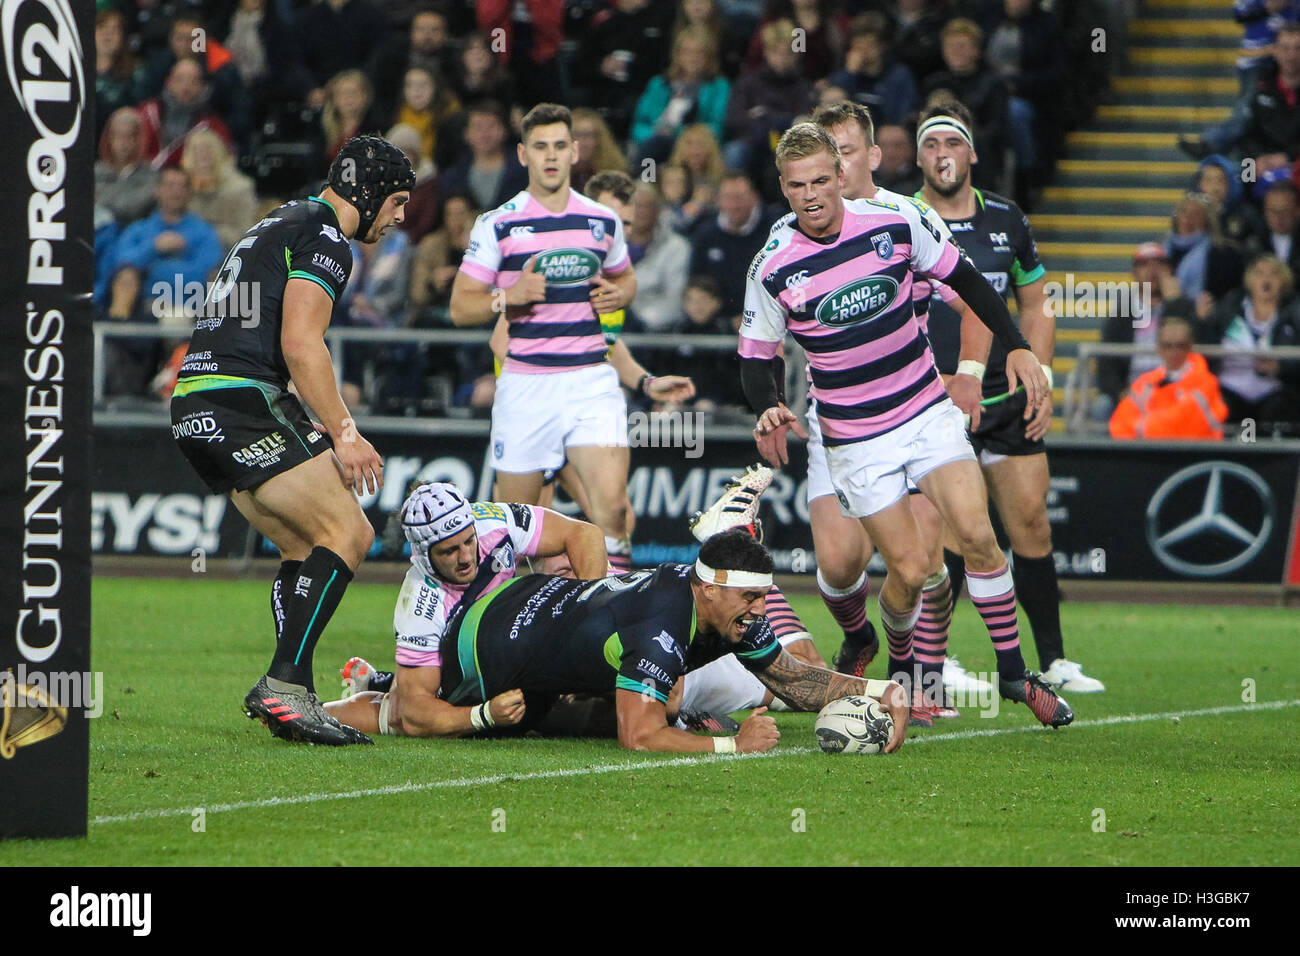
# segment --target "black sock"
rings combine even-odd
[[[338,605],[353,574],[341,557],[326,548],[317,546],[302,563],[285,600],[285,617],[284,630],[267,675],[284,682],[302,685],[313,692],[312,659],[315,645]]]
[[[949,574],[949,580],[951,588],[951,601],[954,606],[962,595],[965,584],[965,564],[964,555],[944,549],[944,562]]]
[[[284,628],[286,602],[287,596],[303,562],[295,560],[284,560],[272,585],[271,596],[271,608],[275,629],[277,645],[282,637]]]
[[[1029,558],[1013,553],[1013,576],[1018,600],[1030,623],[1041,669],[1045,669],[1054,661],[1065,656],[1059,618],[1059,590],[1054,560],[1051,554],[1037,558]]]

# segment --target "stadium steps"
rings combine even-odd
[[[1113,102],[1100,107],[1086,128],[1070,133],[1052,185],[1045,189],[1031,219],[1050,283],[1121,283],[1131,279],[1131,255],[1138,243],[1161,238],[1167,231],[1173,206],[1184,193],[1196,166],[1176,148],[1177,137],[1227,119],[1239,86],[1234,67],[1243,29],[1232,20],[1232,0],[1146,0],[1140,16],[1129,23],[1127,64],[1112,80]],[[1078,343],[1100,341],[1101,318],[1060,315],[1053,372],[1061,383],[1075,366]]]

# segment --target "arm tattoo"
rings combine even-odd
[[[783,649],[777,659],[769,667],[755,674],[768,689],[796,710],[817,712],[829,702],[846,696],[866,694],[866,681],[805,663]]]

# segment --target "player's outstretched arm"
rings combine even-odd
[[[542,529],[537,548],[537,557],[552,557],[562,554],[567,556],[575,576],[580,579],[598,579],[606,574],[608,562],[603,533],[599,527],[588,522],[568,517],[548,509],[538,509],[543,511]]]
[[[333,302],[328,293],[313,281],[291,277],[286,284],[282,311],[281,348],[293,383],[299,394],[322,424],[332,440],[335,453],[343,467],[345,482],[360,495],[365,488],[372,493],[383,488],[383,461],[372,445],[359,434],[337,387],[331,359],[324,342],[324,334],[330,322]]]
[[[765,708],[757,708],[745,722],[735,738],[716,738],[698,735],[668,726],[665,704],[651,694],[620,689],[615,692],[619,742],[625,749],[667,752],[733,752],[747,753],[768,751],[777,744],[780,735],[772,718],[766,715]],[[721,746],[714,741],[730,741]]]
[[[894,731],[884,751],[891,754],[903,745],[910,712],[906,695],[899,683],[858,678],[811,665],[794,657],[783,649],[777,658],[766,668],[754,674],[765,686],[793,708],[800,711],[817,712],[832,700],[854,695],[865,696],[878,700],[894,721]]]

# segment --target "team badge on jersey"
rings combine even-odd
[[[605,225],[604,221],[599,219],[589,218],[588,221],[590,230],[594,240],[598,242],[604,238],[605,234]]]
[[[887,232],[870,235],[870,239],[877,254],[882,260],[888,260],[892,256],[894,249],[894,243],[891,235]]]
[[[502,458],[504,451],[504,442],[499,440],[494,443],[494,456],[498,459]]]
[[[342,237],[335,227],[328,225],[321,225],[321,235],[326,237],[337,243],[345,242]]]

